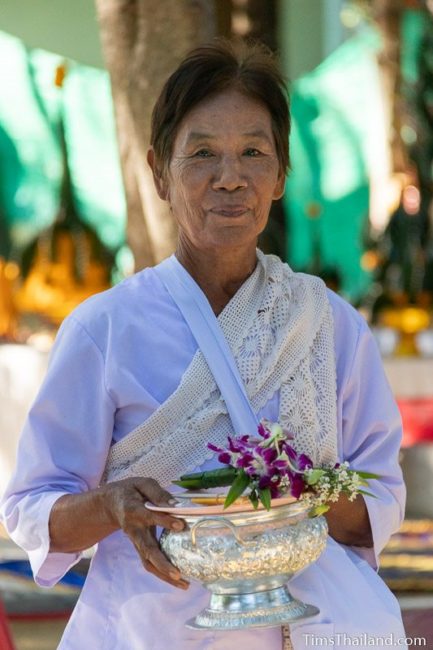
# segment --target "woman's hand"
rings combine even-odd
[[[79,552],[90,547],[115,531],[121,529],[125,532],[134,545],[146,570],[172,585],[184,589],[188,588],[188,582],[182,579],[179,570],[171,564],[160,549],[155,533],[156,525],[175,531],[182,530],[185,525],[184,521],[163,513],[148,510],[144,505],[147,500],[159,506],[170,505],[171,495],[160,487],[154,479],[137,477],[107,484],[100,488],[79,494],[68,494],[61,497],[55,502],[50,514],[49,526],[50,534],[50,551],[68,553]]]
[[[172,505],[172,498],[170,494],[161,488],[155,480],[150,478],[131,478],[107,485],[107,505],[109,514],[115,525],[126,533],[134,545],[146,570],[163,580],[175,586],[186,589],[190,584],[181,578],[179,570],[170,563],[160,549],[155,533],[156,525],[170,530],[181,531],[185,525],[183,521],[164,513],[157,513],[144,507],[144,503],[148,501],[159,506]]]

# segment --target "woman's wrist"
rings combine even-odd
[[[91,547],[105,537],[119,529],[119,525],[116,521],[115,515],[111,506],[110,491],[107,485],[103,487],[77,494],[66,494],[58,499],[54,504],[49,517],[50,548],[51,552],[79,552]]]

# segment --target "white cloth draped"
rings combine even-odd
[[[280,394],[279,422],[295,434],[294,446],[311,457],[316,464],[337,461],[336,379],[332,315],[324,283],[312,276],[294,273],[276,257],[264,255],[258,250],[258,263],[255,270],[219,316],[219,323],[234,356],[251,404],[257,413],[278,390]],[[211,458],[206,446],[209,441],[223,447],[229,435],[233,434],[233,427],[224,401],[202,352],[198,350],[175,392],[143,423],[111,448],[107,463],[107,479],[111,481],[135,475],[151,476],[164,485]],[[202,292],[192,280],[191,291]],[[180,273],[187,273],[181,266]]]

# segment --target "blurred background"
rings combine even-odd
[[[173,251],[176,233],[165,205],[156,197],[145,159],[152,106],[166,77],[188,49],[219,34],[231,39],[258,38],[276,52],[288,83],[292,111],[291,166],[284,198],[275,204],[260,247],[279,256],[297,270],[318,275],[364,314],[374,333],[405,424],[401,461],[408,487],[407,519],[383,553],[381,573],[403,606],[408,636],[425,636],[426,647],[433,648],[433,66],[433,0],[95,0],[38,0],[1,0],[0,13],[0,494],[13,468],[20,428],[45,372],[49,351],[61,320],[82,300],[117,283],[133,272],[166,258]],[[51,592],[33,586],[24,554],[0,532],[0,650],[54,650],[86,575],[88,559],[81,562]]]

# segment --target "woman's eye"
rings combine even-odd
[[[213,156],[212,155],[212,154],[209,150],[205,149],[202,149],[194,153],[195,158],[196,157],[201,157],[205,158]]]
[[[248,156],[253,157],[260,155],[260,151],[254,148],[249,148],[245,150],[244,154]]]

